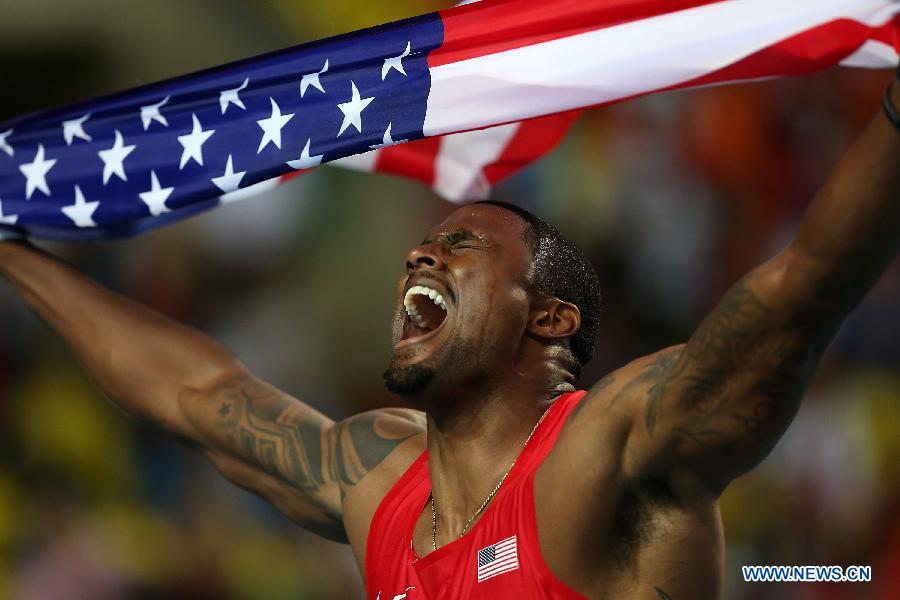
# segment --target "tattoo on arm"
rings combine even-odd
[[[606,399],[605,407],[609,408],[626,398],[635,396],[649,386],[647,409],[645,420],[651,435],[661,399],[662,385],[666,374],[670,371],[677,360],[680,353],[681,347],[675,347],[660,352],[652,363],[648,365],[635,377],[629,380],[610,396],[601,393],[614,385],[618,380],[615,372],[607,375],[591,388],[590,394],[577,405],[570,415],[569,420],[573,420],[588,404]]]
[[[257,465],[299,490],[315,492],[330,482],[337,482],[345,486],[353,486],[380,464],[405,440],[419,433],[416,429],[395,424],[393,419],[374,413],[365,413],[334,424],[306,405],[252,378],[242,378],[225,385],[221,393],[223,397],[218,410],[219,423],[231,445],[245,461]]]
[[[588,396],[579,401],[570,414],[569,420],[574,422],[574,418],[589,404],[596,398],[598,398],[602,396],[601,392],[613,385],[615,382],[615,377],[613,373],[610,373],[605,376],[592,387]]]
[[[685,450],[702,451],[706,456],[715,449],[715,461],[723,474],[737,474],[761,460],[790,421],[799,404],[801,393],[812,374],[825,345],[801,326],[786,324],[784,316],[765,306],[744,279],[738,282],[703,323],[688,343],[675,351],[661,354],[637,379],[652,382],[647,389],[644,422],[648,436],[654,436],[664,416],[674,433],[686,442]],[[664,412],[664,404],[672,403]]]
[[[233,449],[248,463],[257,465],[295,488],[305,491],[316,491],[324,485],[323,463],[330,459],[327,445],[323,443],[323,428],[329,423],[316,412],[284,394],[250,377],[230,381],[221,391],[222,400],[217,412],[219,425]]]
[[[703,323],[679,355],[678,360],[669,362],[665,370],[659,372],[660,377],[649,390],[644,420],[648,432],[652,437],[668,382],[681,380],[684,389],[680,393],[682,407],[699,414],[711,413],[725,396],[727,375],[735,365],[742,363],[747,364],[754,351],[752,325],[764,318],[765,309],[753,293],[741,282],[731,290]]]
[[[623,388],[624,393],[631,386],[644,385],[647,381],[652,382],[648,392],[644,420],[648,433],[652,436],[656,423],[662,398],[663,384],[667,375],[672,369],[681,352],[680,348],[663,351],[657,358],[640,376]]]
[[[372,413],[365,413],[342,422],[336,428],[336,459],[333,463],[332,477],[344,486],[353,486],[379,465],[401,444],[406,440],[417,435],[419,431],[393,425],[389,420]]]

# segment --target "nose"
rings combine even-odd
[[[424,269],[442,269],[444,265],[443,261],[438,252],[436,252],[436,247],[434,243],[429,243],[412,249],[407,256],[405,265],[407,273],[411,273],[417,270]]]

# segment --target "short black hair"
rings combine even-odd
[[[519,216],[528,226],[524,232],[524,240],[531,253],[532,263],[529,278],[532,291],[577,305],[581,316],[581,327],[570,340],[570,350],[579,367],[574,376],[579,377],[581,370],[592,358],[595,338],[599,327],[602,303],[602,296],[598,276],[592,264],[583,251],[555,227],[522,207],[502,201],[487,200],[477,203],[501,207]]]

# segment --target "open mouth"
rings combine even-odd
[[[441,327],[447,317],[447,304],[442,294],[436,290],[427,286],[415,285],[410,288],[404,296],[403,302],[405,310],[404,324],[401,341],[414,340],[427,337]]]

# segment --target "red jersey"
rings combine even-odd
[[[502,486],[477,523],[461,538],[441,547],[420,559],[413,550],[412,537],[416,521],[426,506],[431,490],[426,450],[410,467],[386,495],[376,510],[368,535],[365,571],[367,598],[374,600],[414,600],[489,599],[494,600],[571,599],[584,597],[556,578],[544,561],[539,545],[535,513],[533,484],[536,471],[554,445],[567,416],[587,392],[579,391],[562,395],[555,401],[523,450]]]

